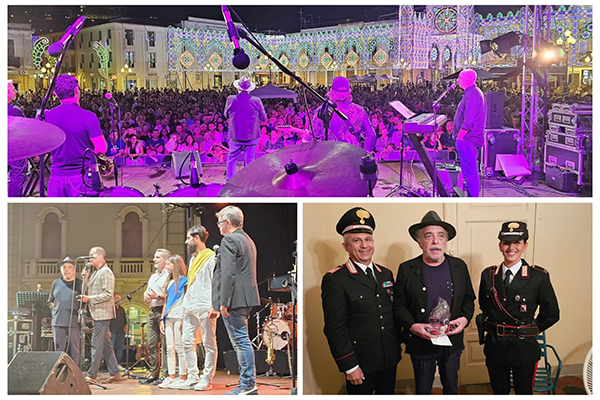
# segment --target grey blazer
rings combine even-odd
[[[113,273],[106,263],[101,268],[95,271],[91,276],[86,287],[86,294],[90,299],[88,307],[92,317],[96,321],[113,319],[116,315],[115,310],[114,297],[114,286],[115,278]]]
[[[260,299],[256,276],[256,261],[257,253],[255,243],[242,228],[236,230],[222,239],[215,268],[213,280],[213,308],[218,311],[221,305],[230,308],[250,307],[260,305]]]

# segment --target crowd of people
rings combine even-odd
[[[236,93],[234,87],[229,86],[216,90],[136,89],[112,94],[121,111],[121,122],[116,111],[112,119],[108,100],[104,97],[106,91],[81,91],[81,108],[95,112],[99,119],[102,131],[108,143],[108,156],[123,157],[124,164],[135,165],[161,162],[165,156],[175,152],[198,150],[203,162],[226,162],[229,146],[228,124],[223,112],[227,97]],[[432,112],[432,103],[448,86],[449,80],[434,86],[429,80],[416,83],[395,83],[378,87],[356,83],[352,88],[353,102],[363,107],[368,114],[376,136],[375,151],[379,160],[393,159],[391,154],[402,149],[409,150],[413,147],[408,137],[402,140],[402,118],[388,103],[392,101],[399,100],[415,113]],[[295,103],[288,99],[263,99],[267,119],[260,122],[260,137],[256,153],[270,153],[285,147],[315,140],[313,127],[316,122],[315,112],[321,104],[316,98],[307,93],[308,105],[301,101]],[[453,159],[456,136],[453,119],[462,94],[461,90],[453,90],[442,101],[438,112],[447,116],[449,121],[438,127],[437,136],[427,135],[423,138],[424,147],[449,150]],[[521,91],[519,87],[497,82],[487,82],[481,85],[483,92],[500,91],[505,92],[505,126],[520,128]],[[591,101],[591,86],[574,87],[565,95],[562,86],[553,90],[549,99],[549,104],[559,101],[571,101],[576,102]],[[13,104],[20,108],[26,117],[34,117],[45,93],[28,91],[18,94]],[[314,89],[324,96],[329,87],[318,85]],[[53,108],[55,101],[50,100],[48,108]],[[300,94],[303,88],[291,87]],[[345,141],[354,142],[354,138],[344,138]]]

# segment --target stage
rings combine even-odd
[[[118,169],[122,174],[122,185],[137,190],[125,191],[125,195],[134,194],[138,195],[151,196],[156,194],[155,183],[160,187],[159,194],[164,196],[184,186],[173,174],[170,167],[162,167],[158,165],[150,166],[125,166]],[[573,192],[567,193],[556,190],[548,186],[543,179],[536,180],[531,177],[526,177],[521,184],[514,180],[503,177],[481,177],[482,197],[579,197],[583,195]],[[403,185],[415,194],[431,193],[432,182],[421,163],[406,161],[403,168]],[[378,162],[378,180],[373,190],[374,197],[386,197],[399,182],[400,163],[395,161]],[[203,175],[200,179],[208,188],[200,194],[216,198],[225,182],[225,163],[207,163],[202,166]],[[114,186],[114,177],[104,177],[104,186],[109,187]],[[413,196],[406,189],[392,195],[394,197]],[[190,192],[180,191],[177,197],[191,197],[196,196]],[[238,165],[238,172],[242,169],[242,164]],[[264,196],[270,196],[265,190]],[[118,192],[116,197],[122,196]]]
[[[127,378],[120,382],[105,385],[108,389],[103,389],[94,385],[90,385],[92,395],[165,395],[169,396],[174,395],[221,395],[232,390],[236,385],[238,381],[239,375],[235,374],[228,375],[226,371],[217,371],[213,381],[213,389],[209,391],[181,390],[173,389],[163,389],[154,385],[140,384],[137,379]],[[258,395],[285,395],[290,394],[291,386],[292,382],[291,378],[271,377],[257,377],[258,391]],[[98,379],[104,379],[109,377],[108,372],[101,372]],[[260,383],[267,384],[262,386]]]

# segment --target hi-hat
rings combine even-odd
[[[327,142],[311,142],[291,146],[263,156],[242,169],[225,185],[219,196],[224,197],[366,197],[369,191],[367,181],[361,179],[360,170],[360,159],[367,154],[365,150],[356,146],[343,142],[329,141]]]
[[[63,130],[52,124],[33,119],[15,116],[8,116],[8,162],[29,158],[47,153],[59,147],[65,141],[66,136]]]

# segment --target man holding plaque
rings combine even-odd
[[[431,394],[436,368],[438,366],[444,394],[458,394],[458,373],[463,346],[463,331],[473,316],[475,296],[467,266],[463,260],[445,254],[446,244],[456,236],[456,230],[452,225],[442,220],[435,211],[429,211],[422,219],[420,223],[412,225],[409,229],[410,234],[423,251],[422,255],[400,264],[394,289],[395,312],[396,320],[403,326],[403,341],[406,345],[406,353],[410,354],[415,376],[416,394]]]

